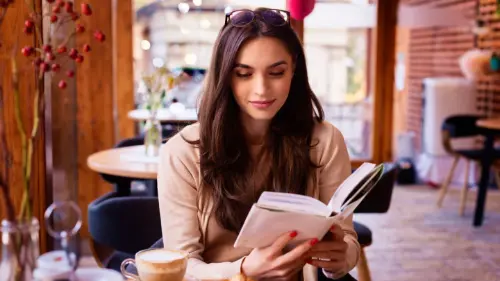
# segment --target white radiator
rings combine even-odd
[[[437,78],[427,78],[423,80],[422,137],[422,149],[417,162],[417,170],[421,180],[434,184],[442,184],[451,168],[453,157],[446,153],[442,144],[441,129],[444,120],[449,116],[459,114],[476,114],[476,91],[474,82],[464,78],[454,77],[441,77]],[[465,166],[465,160],[460,160],[457,166],[452,180],[452,184],[459,185],[463,185],[465,178],[464,172]],[[468,148],[473,147],[475,143],[471,138],[459,140],[453,142],[454,147]],[[477,169],[476,165],[471,165],[468,181],[471,185],[476,182]]]

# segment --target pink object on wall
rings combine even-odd
[[[290,11],[291,17],[297,20],[302,20],[313,11],[315,4],[316,0],[287,0],[288,6],[288,10]]]

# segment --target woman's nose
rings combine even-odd
[[[254,78],[253,89],[254,87],[253,91],[256,92],[254,93],[261,96],[266,94],[268,86],[267,84],[267,80],[264,76],[260,75],[256,75],[255,80]]]

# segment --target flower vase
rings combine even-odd
[[[151,157],[155,157],[159,155],[160,147],[162,143],[162,128],[159,120],[153,117],[146,121],[144,129],[144,135],[145,151],[147,156]]]
[[[39,221],[34,217],[30,222],[14,222],[6,220],[2,220],[0,227],[1,239],[0,281],[29,281],[33,280],[33,271],[36,267],[36,262],[39,256]]]

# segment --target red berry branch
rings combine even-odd
[[[67,62],[73,61],[78,65],[84,63],[91,50],[91,41],[71,48],[66,45],[74,35],[90,32],[96,42],[101,43],[105,41],[105,34],[99,30],[90,31],[85,21],[92,15],[92,10],[89,4],[83,3],[77,7],[72,0],[43,0],[47,6],[44,13],[35,10],[35,0],[25,0],[31,11],[21,27],[24,34],[33,38],[34,45],[26,45],[19,49],[22,55],[29,59],[37,79],[34,90],[32,126],[29,130],[21,117],[21,111],[26,107],[21,105],[21,96],[19,84],[19,71],[16,56],[10,56],[12,76],[12,88],[14,103],[14,112],[17,128],[22,142],[22,158],[23,194],[21,206],[17,221],[29,221],[32,217],[32,200],[30,196],[32,161],[34,146],[34,141],[38,133],[40,118],[44,111],[44,99],[43,94],[45,75],[51,75],[57,73],[65,73],[65,78],[55,82],[60,89],[67,89],[67,80],[75,77],[75,69],[67,69]],[[14,0],[0,0],[0,25],[7,9]],[[66,24],[74,24],[74,29],[62,36],[58,29]],[[47,36],[42,36],[42,22],[49,24]],[[3,187],[10,184],[0,177],[0,186],[4,194]],[[10,221],[16,218],[9,217]]]
[[[55,27],[56,32],[59,27],[68,22],[75,21],[75,29],[60,42],[56,42],[55,38],[49,36],[48,42],[42,45],[42,49],[39,50],[32,46],[25,46],[21,49],[21,53],[32,60],[32,64],[36,69],[37,73],[47,73],[60,71],[64,66],[64,62],[69,59],[74,61],[79,64],[83,63],[85,59],[84,53],[89,53],[92,47],[88,43],[81,46],[81,48],[71,48],[68,53],[67,43],[75,34],[87,32],[85,25],[78,20],[92,15],[92,10],[89,4],[82,3],[78,12],[71,1],[59,0],[45,0],[50,6],[50,13],[40,15],[33,13],[26,19],[23,30],[25,34],[31,35],[41,23],[43,18],[49,18],[51,25]],[[97,42],[105,42],[105,36],[103,32],[99,30],[95,30],[93,36]],[[60,80],[58,83],[59,88],[65,89],[67,85],[66,81]],[[72,71],[72,75],[66,75],[70,78],[74,76]]]

